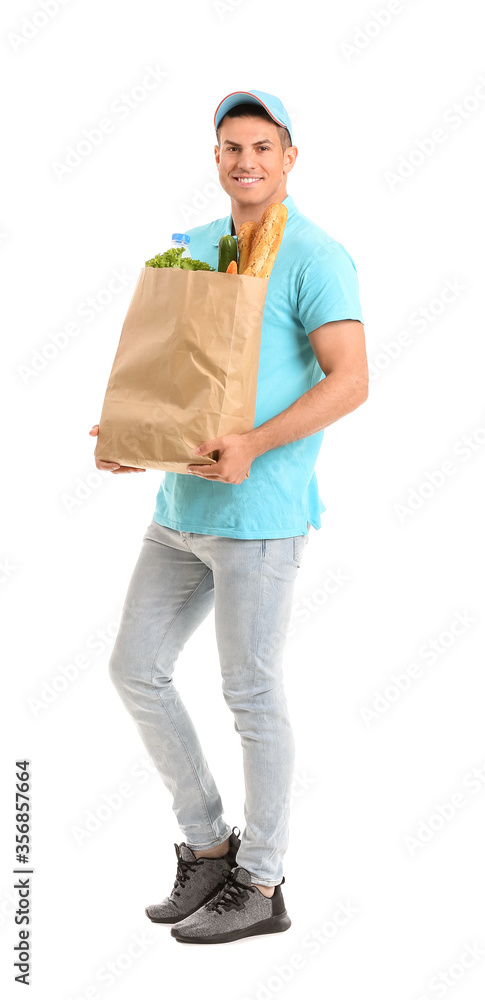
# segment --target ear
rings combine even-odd
[[[292,170],[295,164],[298,154],[298,150],[296,146],[291,146],[286,149],[284,155],[284,167],[283,172],[288,173]]]

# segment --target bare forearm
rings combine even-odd
[[[267,451],[295,441],[318,432],[355,409],[367,399],[367,388],[363,389],[362,384],[357,381],[352,381],[338,374],[329,373],[326,377],[301,396],[286,409],[261,425],[247,433],[254,451],[255,458]]]

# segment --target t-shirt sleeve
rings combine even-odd
[[[301,274],[298,296],[298,309],[300,321],[307,335],[325,323],[338,320],[353,319],[363,322],[359,293],[358,279],[355,265],[350,255],[340,243],[335,242],[317,247]]]

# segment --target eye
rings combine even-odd
[[[239,147],[229,147],[228,146],[227,151],[232,151],[237,150]],[[268,147],[263,145],[258,148],[261,150],[267,150],[270,148]]]

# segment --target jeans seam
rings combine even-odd
[[[253,672],[251,682],[253,690],[254,690],[256,675],[256,661],[258,656],[259,646],[262,637],[261,626],[261,613],[262,597],[263,575],[263,571],[265,564],[261,559],[260,564],[258,600],[256,642],[254,646],[253,663]],[[264,547],[263,555],[266,556],[266,539],[263,539]]]
[[[184,749],[191,766],[199,788],[203,804],[206,811],[208,821],[214,833],[214,827],[210,817],[205,798],[202,789],[198,774],[191,756],[185,742],[176,725],[167,707],[160,696],[159,692],[156,693],[159,701],[166,713],[174,730],[177,734]],[[154,656],[151,671],[150,681],[153,688],[157,690],[153,682],[153,675],[155,664],[159,651],[171,628],[178,617],[193,598],[199,588],[212,572],[209,568],[208,571],[181,607],[180,607],[167,627]]]

